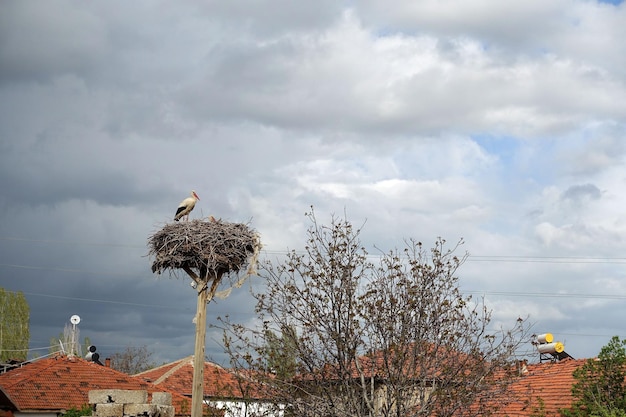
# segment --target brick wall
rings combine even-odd
[[[141,390],[118,390],[107,389],[103,390],[93,390],[89,392],[89,402],[94,408],[93,416],[98,417],[175,417],[175,408],[171,405],[172,401],[171,393],[157,392],[153,393],[151,402],[148,402],[148,396],[147,391]]]

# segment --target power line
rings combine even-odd
[[[471,294],[497,295],[519,297],[556,298],[572,298],[595,299],[614,299],[619,300],[626,299],[626,295],[612,294],[591,294],[569,293],[524,292],[493,291],[481,290],[465,290],[464,293]],[[6,264],[0,264],[1,266],[25,269],[46,270],[65,272],[79,273],[83,274],[87,273],[105,275],[129,276],[136,277],[136,274],[79,270],[75,269],[59,268],[39,267],[22,265]],[[83,301],[97,302],[132,305],[146,307],[165,307],[161,305],[155,305],[136,303],[131,303],[108,300],[102,300],[70,297],[31,293],[24,293],[36,296],[44,296],[69,299]]]
[[[604,258],[582,257],[577,258],[573,257],[541,257],[521,256],[517,257],[513,256],[470,256],[466,261],[473,262],[492,262],[496,263],[500,262],[529,263],[573,264],[626,264],[626,258]],[[136,277],[138,274],[133,274],[121,272],[89,270],[54,267],[48,267],[16,264],[0,263],[0,266],[18,269],[25,269],[64,272],[87,274],[126,276]],[[276,254],[284,254],[281,252],[274,252]],[[269,254],[273,252],[264,251]]]
[[[494,258],[511,259],[515,260],[520,259],[530,259],[528,258],[537,259],[553,259],[566,260],[570,259],[575,260],[622,260],[626,261],[626,258],[622,257],[601,257],[579,256],[541,256],[519,255],[471,255],[470,253],[470,257],[475,258]]]
[[[492,262],[496,263],[525,262],[548,263],[617,263],[619,264],[626,263],[626,258],[622,257],[604,257],[582,256],[575,257],[569,256],[542,256],[520,255],[474,255],[470,254],[465,261],[472,262]],[[267,254],[279,255],[293,252],[287,250],[283,252],[279,251],[263,249],[263,252]],[[367,254],[367,258],[381,258],[380,255]],[[297,254],[304,254],[307,252],[301,251],[293,251]]]
[[[184,310],[189,310],[189,308],[185,308],[177,306],[171,306],[160,304],[147,304],[127,302],[118,301],[101,299],[95,299],[63,296],[48,294],[33,293],[27,292],[23,292],[23,294],[27,295],[44,297],[62,299],[77,301],[81,301],[112,304],[134,306],[139,307],[160,308],[164,308]]]
[[[48,271],[67,272],[85,274],[113,275],[120,276],[131,276],[135,277],[138,275],[129,273],[117,272],[106,271],[90,270],[86,270],[66,268],[52,267],[45,267],[26,265],[10,264],[0,263],[0,266],[21,269],[41,270]]]
[[[37,348],[19,349],[4,349],[3,347],[2,351],[7,352],[22,352],[26,351],[29,352],[39,350],[45,350],[57,347],[60,345],[55,345],[53,346],[41,347]]]
[[[567,336],[586,337],[611,337],[615,335],[613,334],[585,334],[579,333],[560,333],[559,331],[559,336]]]
[[[196,311],[190,307],[185,307],[178,305],[177,306],[162,304],[146,304],[102,299],[100,299],[73,297],[50,294],[46,294],[7,290],[5,291],[16,294],[20,292],[25,295],[52,298],[63,299],[67,300],[109,304],[125,305],[138,307],[157,308],[161,309],[165,308],[174,310],[187,311]],[[217,310],[213,310],[212,312],[218,314],[227,314],[234,315],[239,314],[234,312]]]
[[[591,294],[569,293],[548,293],[526,292],[489,291],[468,290],[467,291],[463,291],[464,293],[473,294],[498,295],[520,297],[556,298],[573,298],[596,299],[614,299],[621,300],[626,299],[626,295],[604,294]]]
[[[148,246],[144,245],[133,245],[114,243],[100,243],[90,242],[68,241],[58,240],[38,239],[22,238],[12,237],[0,236],[0,240],[28,242],[48,244],[59,244],[68,245],[89,246],[112,247],[137,248],[141,248],[144,249]]]
[[[482,256],[474,255],[470,255],[467,260],[470,262],[502,262],[525,263],[533,263],[578,264],[582,263],[593,264],[622,264],[626,263],[626,258],[591,257],[569,257],[547,256],[490,256],[486,255]]]
[[[559,298],[603,299],[614,300],[626,300],[626,295],[606,294],[554,293],[520,292],[504,291],[492,291],[466,290],[461,292],[468,294],[493,295],[516,297]],[[170,306],[162,304],[148,304],[127,302],[111,300],[74,297],[37,293],[21,292],[26,295],[80,301],[123,305],[153,308],[163,308],[183,310],[189,310],[189,308],[185,308],[178,306]],[[7,291],[13,293],[17,293],[17,291]]]
[[[474,255],[470,254],[466,261],[473,262],[527,262],[550,263],[626,263],[626,257],[608,257],[586,256],[543,256],[521,255]],[[58,244],[84,246],[111,247],[146,249],[147,245],[111,243],[106,243],[71,241],[42,239],[20,238],[16,237],[0,236],[0,240],[13,241],[30,242],[48,244]],[[264,248],[263,252],[267,254],[278,255],[282,255],[292,252],[288,248],[282,251]],[[305,254],[305,251],[294,251],[299,254]],[[369,257],[380,257],[375,255],[369,255]]]

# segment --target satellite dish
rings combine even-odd
[[[75,325],[79,324],[80,321],[80,317],[77,315],[72,315],[70,319],[70,322]]]

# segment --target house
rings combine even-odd
[[[455,416],[483,415],[488,406],[490,417],[530,417],[542,415],[549,416],[558,416],[560,410],[571,407],[574,401],[571,390],[575,380],[573,376],[574,371],[586,363],[586,359],[574,359],[566,354],[560,354],[548,362],[532,364],[522,362],[510,368],[500,370],[495,373],[487,391],[477,397],[473,403],[464,409],[456,411]],[[360,357],[360,368],[366,378],[371,381],[371,391],[374,409],[382,414],[382,409],[387,407],[386,400],[388,381],[385,375],[386,369],[381,362],[382,356],[378,353]],[[437,380],[440,371],[425,364],[419,369],[404,366],[400,372],[405,374],[425,376],[424,381],[414,388],[404,400],[409,409],[419,409],[421,401],[427,399],[433,388],[428,382]],[[307,392],[315,392],[315,388],[325,384],[331,391],[334,378],[332,370],[321,369],[319,373],[302,376],[299,384],[308,384]],[[360,377],[356,369],[350,369],[352,379]],[[468,360],[458,354],[456,359]]]
[[[575,382],[573,372],[586,363],[588,359],[574,359],[567,355],[566,359],[532,364],[522,362],[512,370],[505,370],[496,376],[492,392],[486,392],[487,404],[498,406],[488,416],[493,417],[513,417],[556,416],[560,415],[559,411],[571,407],[574,401],[572,393],[572,387]],[[500,391],[496,381],[500,378],[510,378],[510,372],[514,372],[513,379],[504,392]],[[480,398],[471,409],[459,412],[458,415],[480,415]],[[381,380],[381,390],[385,383]]]
[[[226,417],[243,417],[256,413],[266,415],[271,415],[270,410],[277,407],[267,399],[268,388],[248,375],[225,369],[211,362],[204,362],[204,393],[205,403],[215,408],[224,410]],[[163,389],[180,394],[191,399],[193,383],[193,355],[140,373],[133,376]],[[279,410],[273,415],[282,416],[283,412]]]
[[[170,392],[176,416],[190,416],[191,399],[143,380],[78,357],[59,354],[53,357],[35,360],[15,368],[0,375],[0,416],[7,417],[55,417],[72,408],[80,409],[89,403],[89,391],[107,389],[132,390],[145,390],[151,398],[155,392]]]
[[[439,346],[423,342],[400,346],[394,345],[386,349],[377,350],[358,357],[340,365],[326,365],[317,370],[297,375],[293,382],[305,396],[313,396],[324,399],[316,405],[322,410],[326,407],[337,409],[348,403],[351,409],[342,409],[342,413],[349,413],[356,407],[360,407],[363,414],[385,415],[415,413],[419,410],[423,413],[446,412],[433,408],[442,404],[433,402],[432,393],[455,390],[460,391],[460,387],[469,386],[473,387],[478,383],[485,385],[489,383],[491,375],[483,370],[497,365],[484,366],[481,356],[457,352],[446,346]],[[467,369],[480,369],[481,373],[466,372]],[[455,398],[471,398],[466,392],[466,396],[459,396]],[[341,398],[342,394],[351,398]]]

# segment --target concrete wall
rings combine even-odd
[[[171,405],[172,401],[171,394],[162,392],[152,393],[152,400],[149,404],[147,391],[141,390],[124,390],[106,389],[104,390],[93,390],[89,392],[89,402],[94,408],[93,416],[98,417],[175,417],[175,408]]]
[[[214,400],[206,401],[205,399],[205,403],[224,412],[224,417],[246,417],[253,416],[284,417],[284,406],[280,405],[278,407],[268,404],[256,402],[230,401],[212,401]]]

